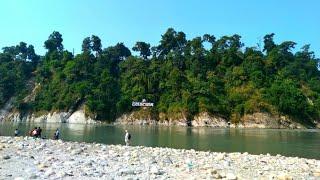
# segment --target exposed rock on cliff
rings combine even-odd
[[[182,113],[176,116],[176,118],[171,117],[166,114],[162,113],[159,113],[159,117],[154,117],[152,118],[151,114],[142,113],[141,111],[136,111],[131,113],[125,114],[120,117],[116,120],[116,124],[131,124],[140,125],[144,124],[146,125],[151,124],[155,124],[171,126],[191,126],[200,127],[204,126],[213,127],[227,127],[228,125],[226,120],[222,118],[215,116],[211,116],[207,113],[205,112],[200,114],[196,116],[191,120],[188,119],[187,116]]]
[[[199,127],[207,126],[210,127],[228,127],[228,125],[227,120],[224,119],[220,117],[216,116],[209,115],[209,113],[205,112],[204,112],[194,117],[194,118],[191,122],[192,126]]]
[[[12,112],[8,113],[6,117],[2,119],[6,121],[21,122],[26,122],[47,123],[77,123],[84,124],[89,123],[93,123],[97,122],[93,120],[85,115],[85,111],[82,108],[72,113],[68,112],[57,112],[49,113],[49,112],[39,116],[34,113],[28,113]]]
[[[140,109],[142,110],[132,112],[130,113],[124,114],[116,119],[115,124],[133,125],[153,125],[157,124],[157,120],[152,116],[152,112],[147,109]]]
[[[191,122],[184,113],[178,113],[174,115],[176,116],[171,116],[167,114],[163,113],[160,113],[159,116],[159,121],[158,123],[162,125],[173,126],[186,126],[191,125]]]
[[[286,128],[299,129],[304,127],[301,124],[293,122],[291,119],[285,116],[274,116],[269,113],[255,113],[251,114],[247,114],[243,116],[240,123],[235,126],[246,128]]]
[[[14,98],[10,98],[5,104],[3,108],[1,109],[0,110],[0,121],[4,120],[5,119],[9,116],[11,111],[13,107]]]
[[[96,121],[86,116],[84,105],[83,101],[80,99],[73,104],[75,105],[71,107],[68,112],[42,112],[40,116],[38,112],[20,112],[14,107],[15,97],[9,99],[4,106],[0,111],[0,121],[6,120],[4,121],[25,122],[48,123],[79,123],[83,124],[88,123],[95,123]],[[34,101],[37,92],[40,88],[40,84],[36,84],[32,78],[28,83],[28,88],[31,93],[24,98],[22,102],[27,102]]]
[[[178,126],[208,127],[227,128],[225,127],[242,128],[283,128],[298,129],[305,128],[305,126],[295,122],[289,118],[285,116],[274,116],[269,113],[256,113],[244,115],[240,122],[237,124],[231,124],[229,125],[227,120],[218,116],[211,115],[206,112],[201,113],[195,116],[189,121],[186,116],[179,115],[180,118],[171,118],[166,114],[160,112],[159,117],[154,117],[150,114],[147,115],[140,112],[142,111],[136,111],[131,113],[125,114],[120,117],[116,120],[115,124],[145,125],[151,124],[155,124],[173,126],[177,125]],[[317,129],[320,125],[318,124]]]

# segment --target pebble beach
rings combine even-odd
[[[60,140],[50,140],[38,139],[30,137],[12,137],[0,136],[0,179],[13,179],[17,180],[28,179],[134,179],[230,179],[280,179],[284,180],[293,179],[307,179],[316,180],[320,179],[320,160],[294,157],[287,157],[279,155],[273,156],[269,154],[253,155],[246,153],[237,153],[209,152],[190,150],[166,148],[157,148],[138,146],[110,145],[93,143],[71,142],[67,142]]]

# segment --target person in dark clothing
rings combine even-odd
[[[41,138],[42,129],[39,127],[38,126],[37,133],[37,137]]]
[[[57,129],[54,134],[54,139],[57,140],[59,139],[60,134],[59,129]]]

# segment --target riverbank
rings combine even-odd
[[[80,109],[72,111],[62,112],[36,112],[22,113],[18,111],[10,109],[10,102],[8,107],[0,109],[0,122],[6,121],[13,122],[51,123],[58,123],[81,124],[85,124],[108,123],[116,125],[149,125],[172,126],[208,127],[219,128],[248,128],[271,129],[320,129],[320,122],[314,121],[313,125],[309,124],[302,124],[293,120],[290,117],[282,115],[275,115],[268,113],[259,112],[251,114],[247,114],[242,117],[235,123],[228,119],[206,112],[199,113],[191,118],[184,114],[180,114],[176,117],[172,117],[165,113],[154,114],[148,109],[141,109],[141,110],[123,114],[117,118],[109,121],[103,120],[97,120],[86,115],[85,109],[82,105]]]
[[[54,179],[58,178],[69,179],[127,179],[131,178],[148,179],[190,179],[194,177],[201,179],[209,178],[244,179],[264,178],[295,179],[320,179],[320,160],[288,157],[281,156],[259,155],[251,155],[247,153],[228,153],[206,152],[190,150],[163,148],[156,148],[136,146],[109,145],[89,143],[68,142],[49,140],[34,139],[29,137],[0,137],[0,179],[13,179],[21,177],[21,179]]]

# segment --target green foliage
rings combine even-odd
[[[206,112],[224,117],[234,122],[239,122],[244,115],[259,112],[268,112],[274,114],[284,114],[302,120],[306,123],[311,123],[319,120],[320,108],[320,76],[317,66],[319,59],[315,58],[314,53],[309,51],[309,45],[304,46],[300,51],[293,54],[292,50],[296,44],[290,40],[277,45],[273,40],[274,34],[269,34],[264,37],[264,51],[257,50],[261,47],[244,47],[240,35],[224,36],[218,39],[208,34],[188,40],[183,32],[178,32],[170,27],[161,37],[159,45],[150,48],[150,44],[138,41],[132,49],[139,52],[139,56],[133,56],[130,50],[122,43],[102,49],[101,41],[98,36],[93,35],[84,39],[82,45],[83,52],[75,56],[67,51],[63,51],[62,36],[59,32],[54,31],[44,43],[49,52],[42,58],[35,54],[33,46],[22,42],[18,46],[5,47],[0,55],[0,105],[4,105],[11,97],[18,97],[18,109],[25,111],[33,111],[38,112],[58,110],[63,111],[73,111],[81,106],[85,108],[87,115],[100,120],[113,120],[124,113],[139,110],[131,106],[131,101],[140,101],[144,99],[155,103],[154,107],[148,109],[148,113],[153,113],[155,117],[159,114],[165,114],[166,118],[185,118],[189,119],[201,112]],[[34,101],[24,101],[24,97],[32,91],[26,85],[30,79],[35,79],[39,85]]]
[[[63,49],[62,40],[63,42],[62,36],[59,32],[55,31],[54,31],[44,43],[44,47],[48,50],[48,54],[49,53],[56,51],[61,52]]]
[[[144,58],[145,59],[147,59],[151,54],[150,48],[150,44],[143,42],[137,42],[133,48],[131,49],[134,51],[138,51],[140,52],[140,56]]]
[[[302,92],[299,88],[298,84],[289,79],[285,79],[283,80],[276,80],[266,92],[266,97],[271,103],[272,104],[278,108],[281,113],[288,114],[303,117],[307,117],[307,109],[310,104],[308,103],[307,98]]]
[[[18,101],[16,103],[18,107],[20,103],[22,103],[23,98],[28,94],[27,88],[28,90],[28,85],[36,64],[36,62],[39,58],[39,56],[35,54],[32,45],[27,46],[27,44],[21,41],[18,46],[7,47],[3,48],[3,53],[0,53],[0,106],[3,106],[10,98],[16,96]]]

